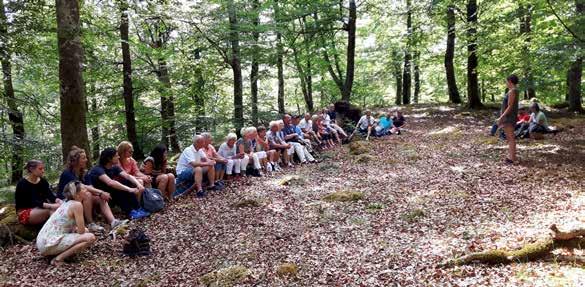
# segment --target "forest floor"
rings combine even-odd
[[[130,225],[143,228],[150,237],[153,253],[150,257],[128,258],[121,255],[122,241],[101,238],[92,249],[77,257],[74,263],[58,268],[51,267],[32,245],[18,245],[0,251],[0,285],[102,285],[135,286],[198,285],[209,281],[208,272],[235,266],[244,278],[234,282],[239,286],[404,286],[471,285],[507,286],[566,285],[583,286],[585,282],[585,267],[576,263],[541,261],[503,265],[476,265],[448,268],[437,267],[441,262],[470,252],[498,248],[516,248],[547,234],[551,223],[563,225],[585,217],[584,167],[585,163],[585,118],[552,118],[550,123],[565,127],[565,131],[544,140],[524,140],[519,143],[519,165],[507,166],[502,163],[506,150],[505,143],[487,135],[493,112],[468,113],[448,106],[418,106],[405,111],[409,130],[401,135],[371,140],[371,158],[359,158],[349,154],[347,146],[327,153],[322,163],[300,167],[271,177],[247,180],[201,199],[190,195],[180,199],[161,212]],[[335,191],[354,191],[363,193],[363,197],[345,202],[326,201],[323,197]],[[283,186],[278,181],[288,175],[296,175],[305,180],[294,180]]]

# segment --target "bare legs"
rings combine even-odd
[[[47,221],[50,216],[53,212],[49,209],[33,208],[31,211],[28,223],[31,225],[37,225],[42,224]]]
[[[66,250],[62,253],[56,256],[50,263],[55,266],[59,266],[65,259],[73,255],[81,252],[86,249],[93,244],[97,240],[94,234],[86,232],[79,237],[75,242],[73,246]]]
[[[517,160],[516,153],[516,144],[514,130],[514,126],[509,124],[507,124],[503,126],[504,130],[509,147],[508,154],[508,158],[513,161],[515,162]]]

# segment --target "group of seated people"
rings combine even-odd
[[[333,105],[313,115],[293,116],[286,114],[281,119],[270,122],[267,128],[263,126],[242,128],[240,138],[234,133],[229,133],[216,151],[211,134],[203,133],[194,136],[192,144],[182,151],[176,165],[176,178],[168,166],[166,146],[161,144],[156,146],[140,165],[133,157],[133,145],[125,140],[115,148],[109,147],[101,151],[97,164],[87,171],[88,156],[85,150],[73,146],[67,156],[66,165],[60,176],[56,194],[53,193],[47,180],[43,178],[45,171],[43,161],[31,160],[25,166],[26,176],[19,181],[16,187],[15,201],[19,223],[26,225],[43,226],[37,237],[37,247],[43,256],[55,256],[50,264],[61,265],[64,259],[85,249],[97,239],[92,232],[104,232],[104,228],[94,222],[94,215],[99,212],[112,231],[129,221],[116,218],[110,207],[118,206],[124,216],[134,220],[150,216],[149,212],[140,206],[145,188],[157,188],[168,202],[193,190],[198,197],[205,196],[207,191],[224,189],[224,181],[238,180],[244,177],[260,177],[267,173],[276,172],[298,165],[318,162],[318,152],[333,148],[350,136],[336,123],[336,115]],[[395,119],[383,114],[379,120],[372,120],[369,110],[358,123],[359,131],[374,132],[376,136],[395,132],[405,123],[402,116],[398,111]]]
[[[391,112],[386,113],[384,112],[380,113],[378,120],[374,118],[369,110],[366,110],[365,114],[361,117],[356,126],[355,129],[359,131],[368,141],[370,136],[374,136],[379,137],[394,134],[400,134],[400,129],[403,129],[406,123],[405,119],[400,110],[396,110],[394,116],[391,116]]]
[[[548,120],[545,114],[541,109],[537,102],[531,102],[529,109],[530,113],[528,113],[524,107],[520,107],[518,112],[517,121],[515,126],[515,130],[514,134],[516,138],[524,139],[525,138],[536,137],[534,136],[538,134],[555,133],[558,131],[555,129],[551,129],[549,126]],[[498,130],[498,126],[497,123],[492,126],[490,133],[491,136],[495,136]],[[503,139],[507,138],[506,137],[502,130],[499,136]]]

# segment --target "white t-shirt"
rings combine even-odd
[[[373,117],[369,117],[368,119],[367,115],[365,115],[361,117],[358,123],[359,127],[364,130],[365,130],[369,127],[367,126],[374,124],[374,120]]]
[[[237,145],[234,143],[233,147],[231,148],[228,146],[226,142],[225,142],[220,145],[218,152],[219,155],[227,159],[231,158],[236,155],[237,151]]]
[[[191,162],[200,163],[204,159],[203,161],[208,160],[203,149],[198,150],[197,151],[193,145],[188,146],[190,147],[185,148],[178,159],[177,164],[176,171],[178,175],[182,173],[185,170],[192,168]]]
[[[300,129],[304,131],[307,130],[309,131],[312,130],[312,121],[310,118],[308,121],[303,118],[299,123],[298,126]]]
[[[331,122],[331,118],[330,117],[326,112],[323,116],[323,122],[326,127],[330,127]]]

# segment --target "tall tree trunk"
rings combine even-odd
[[[3,77],[4,95],[8,108],[8,115],[10,124],[12,128],[12,142],[11,171],[11,183],[15,184],[19,180],[22,178],[23,156],[23,142],[25,135],[23,116],[18,107],[15,96],[12,81],[11,58],[11,54],[8,47],[8,41],[9,37],[8,32],[8,23],[3,1],[0,1],[0,40],[0,53]]]
[[[64,162],[69,150],[74,145],[84,149],[89,153],[89,142],[86,121],[86,100],[84,90],[84,84],[82,76],[83,50],[80,39],[80,18],[79,2],[68,0],[56,0],[57,33],[58,37],[59,65],[60,93],[61,136],[63,159]]]
[[[571,63],[570,68],[567,74],[569,106],[569,111],[576,112],[583,112],[581,91],[582,71],[583,57],[579,56]],[[585,0],[575,0],[576,8],[576,17],[584,17],[585,11]],[[582,26],[579,23],[575,26]],[[582,22],[582,20],[578,22]]]
[[[303,43],[304,53],[306,56],[306,68],[302,74],[301,72],[301,76],[305,78],[304,82],[305,86],[303,89],[304,98],[306,107],[308,112],[312,113],[314,109],[312,89],[312,73],[310,43],[312,41],[312,37],[309,35],[307,26],[306,17],[303,17],[301,23],[300,23],[303,36]],[[298,61],[297,57],[298,64],[302,65],[301,61]]]
[[[393,50],[392,54],[393,64],[393,72],[395,80],[396,90],[395,104],[397,105],[401,105],[402,103],[402,70],[401,66],[402,62],[399,55],[400,55],[398,51],[397,50]]]
[[[171,83],[167,64],[164,59],[158,59],[158,69],[157,73],[158,79],[162,86],[160,91],[161,103],[162,134],[161,141],[174,153],[182,152],[181,151],[176,131],[176,123],[174,102],[174,98],[171,91]]]
[[[95,121],[92,125],[91,130],[92,144],[92,148],[93,152],[92,157],[93,160],[97,160],[99,159],[100,151],[100,138],[99,121],[99,117],[95,117]],[[98,113],[97,105],[97,101],[95,97],[93,97],[91,103],[92,101],[91,108],[91,113],[95,115],[96,114]]]
[[[407,8],[407,43],[405,49],[404,65],[403,74],[403,85],[402,90],[403,98],[402,100],[403,104],[410,104],[411,94],[411,55],[410,51],[412,42],[413,31],[412,26],[412,13],[411,0],[406,0]]]
[[[312,79],[306,77],[306,72],[303,67],[300,59],[299,54],[300,53],[297,48],[293,45],[292,48],[294,61],[298,74],[301,84],[301,88],[307,109],[308,110],[312,112],[312,95],[310,94],[309,87],[307,80],[311,80]]]
[[[531,23],[532,5],[524,6],[521,3],[519,7],[520,21],[520,34],[525,37],[522,47],[523,61],[525,82],[526,86],[525,97],[530,99],[536,97],[533,78],[532,74],[531,59],[530,49],[531,35]]]
[[[321,28],[319,25],[319,19],[318,14],[314,11],[313,16],[315,24],[315,30],[319,31],[319,40],[321,44],[321,49],[323,57],[327,66],[327,69],[331,77],[335,83],[341,93],[343,93],[344,81],[343,76],[339,70],[339,65],[337,62],[335,65],[338,69],[338,73],[337,74],[333,67],[334,66],[330,58],[328,50],[329,46],[327,38],[321,30]],[[334,58],[337,60],[337,57]]]
[[[120,34],[123,62],[123,94],[125,107],[126,129],[128,140],[132,143],[134,152],[134,157],[138,159],[144,159],[144,154],[138,141],[135,116],[132,79],[132,71],[131,58],[129,44],[129,31],[128,8],[127,0],[120,0],[119,7],[121,15],[120,30]]]
[[[252,110],[251,112],[252,124],[257,127],[258,123],[258,78],[259,73],[258,52],[258,43],[260,34],[258,29],[259,29],[259,12],[260,7],[259,0],[253,0],[252,3],[253,14],[253,18],[252,22],[254,29],[252,34],[255,47],[252,52],[252,60],[250,77],[251,85],[251,106]]]
[[[349,9],[348,32],[347,57],[347,61],[346,74],[344,88],[342,94],[342,100],[349,102],[351,97],[354,77],[355,55],[356,28],[357,9],[356,5],[355,0],[349,0]]]
[[[284,59],[283,61],[284,53],[284,49],[282,43],[282,35],[280,23],[280,15],[279,0],[274,0],[274,10],[276,26],[276,41],[277,63],[278,92],[277,101],[279,114],[283,115],[285,113],[284,92]]]
[[[413,100],[415,104],[418,104],[421,85],[420,80],[420,71],[419,62],[420,54],[417,50],[414,55],[413,63],[414,77],[414,95]]]
[[[230,29],[229,35],[231,48],[230,63],[233,73],[234,104],[234,117],[233,122],[237,132],[239,133],[244,124],[243,113],[243,91],[242,72],[241,68],[239,38],[238,24],[235,5],[233,0],[228,0],[228,9]]]
[[[455,48],[456,30],[455,6],[452,4],[447,7],[447,26],[448,30],[447,41],[447,46],[445,54],[445,68],[447,81],[449,100],[451,103],[460,104],[462,101],[458,89],[456,81],[456,77],[454,65],[454,54]]]
[[[205,81],[202,70],[200,66],[201,65],[198,61],[201,57],[200,52],[202,51],[198,48],[194,50],[195,57],[196,62],[197,60],[196,66],[194,70],[194,81],[192,85],[192,92],[197,116],[205,116],[206,112],[205,111],[205,92],[204,94]]]
[[[468,51],[467,74],[467,81],[468,107],[472,109],[477,109],[483,107],[479,94],[478,72],[477,70],[478,66],[477,47],[477,23],[478,19],[477,0],[468,0],[467,5],[467,20],[468,28],[467,32],[468,40]]]

